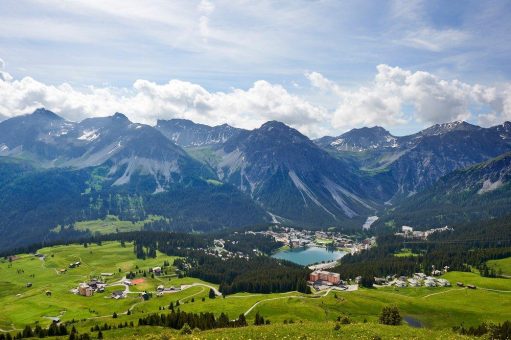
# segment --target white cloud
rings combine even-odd
[[[213,125],[228,123],[235,126],[251,129],[259,126],[269,120],[279,120],[314,138],[327,134],[335,135],[354,127],[382,125],[388,128],[401,124],[413,122],[429,124],[471,119],[487,126],[511,119],[511,84],[498,87],[490,87],[477,84],[472,85],[456,80],[443,80],[430,73],[421,71],[414,72],[397,67],[378,65],[374,80],[364,86],[352,89],[345,88],[316,72],[308,72],[306,76],[313,88],[321,91],[323,97],[331,98],[331,109],[313,101],[313,91],[305,94],[303,87],[299,90],[302,95],[293,94],[281,85],[262,80],[257,81],[248,89],[234,88],[225,92],[212,92],[197,84],[175,79],[163,84],[141,79],[135,81],[130,88],[100,87],[75,88],[69,84],[49,85],[29,77],[15,79],[6,72],[0,73],[0,112],[10,116],[28,113],[42,106],[61,114],[68,119],[76,121],[92,116],[106,116],[118,111],[124,113],[134,121],[152,124],[158,119],[185,118],[198,122]]]
[[[310,82],[312,86],[318,88],[323,91],[330,91],[334,93],[340,94],[343,92],[342,91],[339,86],[325,77],[321,74],[317,72],[309,72],[305,73],[305,75]]]
[[[509,118],[511,114],[511,92],[509,85],[502,89],[480,85],[470,85],[457,80],[443,80],[430,73],[421,71],[413,72],[397,67],[391,67],[387,65],[378,65],[376,77],[368,86],[364,86],[354,90],[343,89],[321,75],[316,73],[307,74],[312,86],[316,87],[322,90],[328,90],[339,99],[339,104],[333,114],[332,126],[340,129],[368,125],[382,125],[388,127],[398,124],[403,124],[413,120],[422,123],[442,123],[457,120],[468,120],[475,116],[480,117],[482,122],[498,122]],[[475,107],[485,109],[486,113],[477,115],[472,112]],[[411,112],[407,112],[406,107],[412,107]]]
[[[198,10],[205,15],[209,15],[210,14],[214,11],[215,7],[213,3],[207,0],[201,0],[198,6]]]
[[[417,48],[435,52],[439,52],[446,49],[455,48],[470,39],[470,35],[466,32],[454,29],[448,29],[440,30],[427,27],[415,31],[409,32],[402,38],[400,42],[406,45]]]
[[[430,18],[431,14],[427,11],[431,9],[426,1],[420,0],[395,0],[391,3],[390,10],[389,25],[390,29],[387,33],[390,40],[400,45],[403,45],[426,51],[439,52],[459,47],[472,38],[471,33],[465,29],[461,29],[449,27],[436,28]]]
[[[206,0],[201,0],[197,8],[200,14],[201,13],[202,14],[199,19],[199,32],[201,37],[204,42],[207,42],[208,38],[211,34],[209,26],[209,15],[211,15],[215,8],[215,6],[210,1]]]
[[[298,96],[291,94],[283,87],[263,80],[257,81],[248,90],[233,89],[229,92],[210,92],[199,85],[179,80],[172,80],[165,84],[159,84],[145,80],[137,80],[130,89],[88,87],[87,89],[79,90],[66,83],[56,86],[44,84],[30,77],[26,77],[20,80],[0,80],[0,112],[5,112],[12,116],[31,112],[35,109],[42,106],[61,114],[68,119],[77,121],[90,116],[105,116],[117,111],[123,112],[134,121],[154,124],[157,119],[184,118],[212,125],[227,123],[244,128],[255,128],[269,120],[281,120],[305,133],[313,136],[324,131],[321,125],[328,117],[328,113],[325,109],[311,104]]]

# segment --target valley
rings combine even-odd
[[[0,337],[34,329],[65,332],[109,338],[150,337],[163,331],[170,338],[188,336],[184,323],[192,325],[192,336],[242,338],[244,333],[263,338],[313,331],[326,338],[407,335],[420,339],[432,337],[453,338],[471,335],[484,323],[500,325],[511,319],[510,234],[509,210],[510,164],[509,122],[486,129],[463,122],[436,125],[410,136],[395,137],[382,128],[354,129],[340,136],[313,140],[279,121],[270,121],[251,131],[225,125],[209,126],[184,120],[158,121],[155,126],[133,123],[122,113],[72,123],[48,110],[39,109],[32,113],[0,122],[0,254],[0,305]],[[399,327],[381,324],[383,309],[397,306],[401,320]]]
[[[0,340],[172,340],[329,340],[511,340],[511,22],[511,0],[472,1],[377,0],[233,0],[85,0],[63,1],[0,1]]]
[[[478,289],[472,290],[462,287],[419,287],[397,288],[393,287],[361,288],[355,291],[328,290],[309,294],[294,292],[262,294],[254,293],[236,293],[211,299],[210,288],[217,289],[218,285],[187,276],[182,277],[173,263],[178,258],[157,252],[155,258],[137,259],[134,253],[133,244],[128,242],[102,242],[101,245],[93,243],[49,247],[38,250],[36,254],[20,254],[10,260],[4,259],[0,262],[1,288],[0,302],[4,311],[0,317],[0,328],[4,331],[20,331],[27,325],[39,325],[46,327],[52,323],[52,318],[58,318],[59,322],[74,326],[80,333],[89,331],[95,324],[104,325],[133,324],[129,334],[145,334],[161,331],[145,326],[137,326],[139,318],[149,314],[165,312],[171,303],[182,311],[195,313],[212,312],[218,316],[223,312],[232,317],[244,314],[251,325],[257,312],[272,323],[260,329],[249,329],[242,331],[262,334],[287,330],[293,334],[295,328],[310,328],[323,327],[322,333],[329,337],[335,337],[334,327],[336,318],[343,315],[349,317],[351,324],[340,327],[343,334],[359,334],[364,338],[376,334],[390,336],[395,332],[402,334],[413,334],[419,338],[427,338],[428,334],[444,334],[451,339],[457,336],[450,329],[461,324],[468,326],[484,322],[502,322],[511,318],[511,301],[508,297],[511,292],[511,279],[483,278],[477,273],[450,272],[441,277],[450,281],[476,285]],[[404,325],[396,328],[378,325],[378,316],[382,308],[388,304],[396,305],[404,317],[419,321],[420,329]],[[80,283],[95,277],[101,277],[103,272],[106,285],[105,291],[91,296],[80,296],[70,291]],[[131,272],[136,273],[136,283],[125,288],[129,291],[124,298],[113,300],[110,296],[113,290],[120,289],[114,285]],[[236,330],[216,330],[193,333],[205,338],[221,334],[236,334]],[[177,287],[176,291],[157,295],[159,285]],[[127,333],[120,329],[116,332],[104,331],[104,336],[115,338]],[[162,267],[162,275],[156,275],[149,270],[155,267]],[[68,269],[68,263],[80,260],[80,266]],[[147,300],[141,295],[145,292],[149,293]],[[491,306],[490,310],[481,306]]]
[[[133,123],[122,113],[73,122],[41,107],[32,113],[0,121],[0,185],[0,202],[6,209],[0,212],[0,246],[22,247],[41,239],[74,238],[87,232],[86,221],[104,219],[110,214],[134,223],[139,231],[144,226],[161,230],[206,232],[228,228],[240,228],[276,222],[285,225],[318,230],[332,228],[339,232],[352,233],[371,228],[376,233],[390,226],[396,230],[402,225],[412,224],[418,228],[496,218],[505,215],[509,204],[509,152],[511,148],[508,122],[485,129],[465,122],[438,124],[412,135],[397,137],[380,127],[353,129],[340,136],[313,140],[279,121],[270,121],[253,130],[238,129],[227,125],[209,126],[184,120],[159,120],[155,126]],[[15,228],[28,231],[22,239],[13,235]],[[47,232],[59,226],[65,232],[54,235]],[[441,209],[449,205],[448,213]],[[157,222],[151,216],[162,217]]]

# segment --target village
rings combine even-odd
[[[451,231],[455,230],[454,229],[447,226],[439,228],[433,228],[423,231],[414,230],[413,227],[407,226],[402,226],[401,231],[394,234],[397,236],[401,236],[407,238],[413,238],[426,240],[429,236],[435,233]]]
[[[411,287],[420,287],[422,286],[431,288],[436,287],[451,287],[451,283],[447,280],[439,277],[440,276],[448,271],[449,267],[445,266],[443,270],[437,270],[433,268],[430,276],[425,273],[415,273],[412,277],[393,275],[389,275],[385,277],[374,277],[371,281],[372,286],[377,288],[388,287],[402,288]],[[352,280],[342,280],[340,274],[322,270],[316,270],[309,274],[308,284],[316,290],[334,289],[341,290],[356,290],[363,284],[361,275]],[[455,284],[460,287],[464,287],[464,283],[458,282]],[[473,285],[467,285],[467,288],[472,289],[477,288]]]
[[[148,300],[154,296],[161,297],[165,294],[175,293],[197,286],[203,286],[212,290],[216,296],[221,296],[221,293],[215,288],[206,284],[198,283],[184,284],[177,286],[172,285],[167,287],[163,284],[159,284],[155,287],[155,291],[130,291],[130,287],[143,283],[147,280],[144,277],[131,279],[124,277],[117,281],[107,284],[105,279],[114,275],[112,273],[101,273],[100,278],[93,278],[86,282],[79,283],[77,287],[70,290],[72,294],[78,295],[86,297],[90,297],[97,293],[105,293],[105,288],[118,287],[123,288],[121,289],[114,290],[109,294],[104,297],[116,300],[127,298],[129,294],[135,294],[143,300]],[[158,267],[153,267],[148,270],[152,277],[169,276],[164,274],[162,267],[156,266]]]
[[[246,231],[247,234],[259,234],[268,236],[290,248],[323,247],[339,248],[352,254],[366,250],[375,245],[375,237],[368,238],[358,241],[351,237],[338,232],[330,231],[315,231],[303,229],[301,230],[290,227],[274,227],[268,230],[256,232],[252,231]],[[162,284],[158,284],[153,292],[143,291],[130,291],[131,286],[144,282],[144,278],[124,277],[116,282],[106,283],[107,279],[114,273],[102,273],[98,276],[87,281],[79,283],[77,287],[71,289],[71,293],[86,297],[90,297],[97,293],[105,293],[106,287],[117,287],[121,288],[110,292],[105,298],[118,299],[126,298],[130,294],[137,294],[145,301],[154,295],[159,298],[165,294],[178,292],[189,287],[185,285],[177,287],[172,286],[166,287]],[[326,270],[337,264],[337,260],[308,266],[312,271],[309,276],[308,281],[309,286],[317,291],[329,289],[348,291],[356,290],[363,285],[361,276],[351,279],[342,279],[340,274]],[[397,288],[414,287],[450,287],[451,283],[447,280],[439,277],[449,270],[447,266],[441,270],[433,268],[430,274],[422,273],[416,273],[410,277],[394,275],[370,278],[374,287],[393,287]],[[242,257],[246,258],[250,256],[241,252],[233,252],[225,249],[225,241],[221,239],[215,239],[212,247],[203,250],[208,254],[217,256],[224,260],[235,257]],[[426,238],[433,233],[452,230],[449,226],[422,231],[414,231],[410,226],[403,226],[401,232],[395,234],[410,238]],[[155,267],[147,269],[152,277],[164,275],[162,267]],[[61,273],[80,266],[81,262],[77,261],[69,264],[68,268],[57,270]],[[182,262],[179,267],[190,266],[187,262]],[[457,286],[464,285],[458,281]]]
[[[359,242],[350,237],[339,232],[329,231],[314,231],[304,229],[300,230],[290,227],[273,227],[272,229],[260,232],[248,232],[246,233],[263,234],[271,237],[276,241],[281,242],[286,246],[291,248],[319,246],[327,246],[342,249],[352,254],[368,249],[375,245],[376,241],[375,237],[367,238]]]

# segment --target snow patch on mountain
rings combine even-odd
[[[503,183],[501,179],[496,180],[498,181],[493,182],[489,179],[486,179],[483,183],[482,187],[481,188],[478,192],[479,196],[480,195],[499,189],[501,186],[502,188]]]
[[[120,140],[115,146],[108,151],[108,154],[111,154],[119,150],[120,148],[121,150],[122,144]]]
[[[368,230],[370,229],[372,224],[377,221],[379,217],[377,216],[369,216],[365,222],[362,227],[363,230]]]
[[[83,131],[83,133],[79,138],[78,136],[78,140],[91,141],[93,141],[97,139],[100,135],[98,132],[98,129],[94,129],[92,130],[87,130]]]

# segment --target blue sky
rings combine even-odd
[[[227,123],[252,129],[268,119],[282,120],[312,137],[340,133],[354,127],[382,125],[397,134],[409,133],[428,125],[462,118],[485,126],[511,119],[511,38],[511,2],[506,1],[196,1],[29,1],[0,1],[0,72],[0,113],[10,117],[44,105],[73,120],[122,110],[133,120],[150,123],[159,118],[183,117],[210,124]]]

